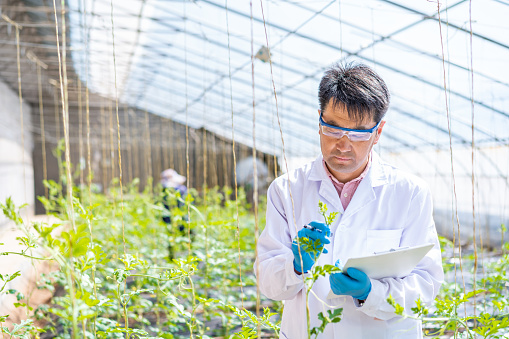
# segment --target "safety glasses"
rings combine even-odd
[[[345,135],[347,136],[349,140],[353,142],[360,141],[366,141],[370,139],[372,134],[379,126],[381,121],[376,124],[373,128],[364,130],[350,129],[332,125],[325,123],[322,117],[322,113],[320,113],[320,119],[319,117],[320,127],[323,135],[324,135],[340,139]]]

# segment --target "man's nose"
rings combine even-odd
[[[336,148],[342,152],[350,151],[351,149],[351,142],[347,134],[344,134],[342,137],[337,140],[336,144]]]

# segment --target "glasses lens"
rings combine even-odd
[[[349,139],[354,142],[357,141],[366,141],[370,139],[371,135],[371,133],[367,132],[359,132],[345,131],[338,129],[332,128],[327,126],[321,125],[322,131],[323,134],[327,136],[336,138],[340,139],[341,138],[346,134]]]
[[[336,138],[342,138],[345,133],[344,131],[337,129],[332,128],[327,126],[322,125],[322,132],[324,135]]]
[[[353,141],[366,141],[370,139],[371,135],[371,133],[367,132],[349,132],[348,135],[350,140]]]

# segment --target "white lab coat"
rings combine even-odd
[[[328,253],[321,253],[317,265],[334,264],[338,258],[344,264],[348,258],[367,255],[392,248],[431,243],[436,244],[410,274],[403,278],[371,279],[372,289],[364,304],[359,306],[358,301],[349,296],[326,300],[330,287],[328,276],[319,278],[312,289],[320,299],[333,306],[343,308],[342,319],[339,323],[328,324],[324,332],[318,338],[376,339],[381,338],[422,338],[421,322],[397,316],[386,300],[391,294],[409,315],[418,298],[427,303],[433,302],[443,280],[440,248],[432,215],[432,198],[428,187],[421,179],[403,172],[383,162],[376,153],[372,151],[372,164],[366,176],[359,185],[347,209],[343,210],[338,194],[324,169],[321,156],[308,165],[277,178],[270,186],[267,195],[267,210],[266,225],[258,241],[258,257],[254,266],[260,265],[258,275],[261,292],[272,300],[285,300],[280,337],[294,339],[307,338],[306,323],[306,305],[302,277],[294,273],[291,245],[292,240],[303,226],[312,221],[323,221],[323,217],[319,214],[318,201],[326,202],[329,212],[337,211],[342,212],[331,226],[331,243],[326,246]],[[321,324],[317,317],[318,312],[326,313],[327,308],[310,292],[309,303],[312,328]]]

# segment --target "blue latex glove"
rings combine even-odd
[[[292,251],[294,255],[294,260],[293,262],[295,270],[300,273],[309,271],[314,264],[321,252],[328,253],[328,252],[324,247],[325,244],[329,244],[330,240],[326,237],[330,236],[330,229],[326,224],[314,221],[307,224],[314,229],[303,228],[299,231],[297,236],[299,240],[301,251],[303,267],[301,267],[298,245],[296,239],[293,240],[292,245]],[[305,237],[309,239],[314,243],[316,240],[320,240],[318,244],[314,244],[313,250],[308,252],[302,241]]]
[[[371,283],[369,277],[363,272],[351,267],[347,269],[346,274],[344,272],[338,273],[334,273],[330,275],[329,279],[332,291],[337,295],[349,295],[356,299],[361,300],[365,300],[368,296],[371,290]]]

